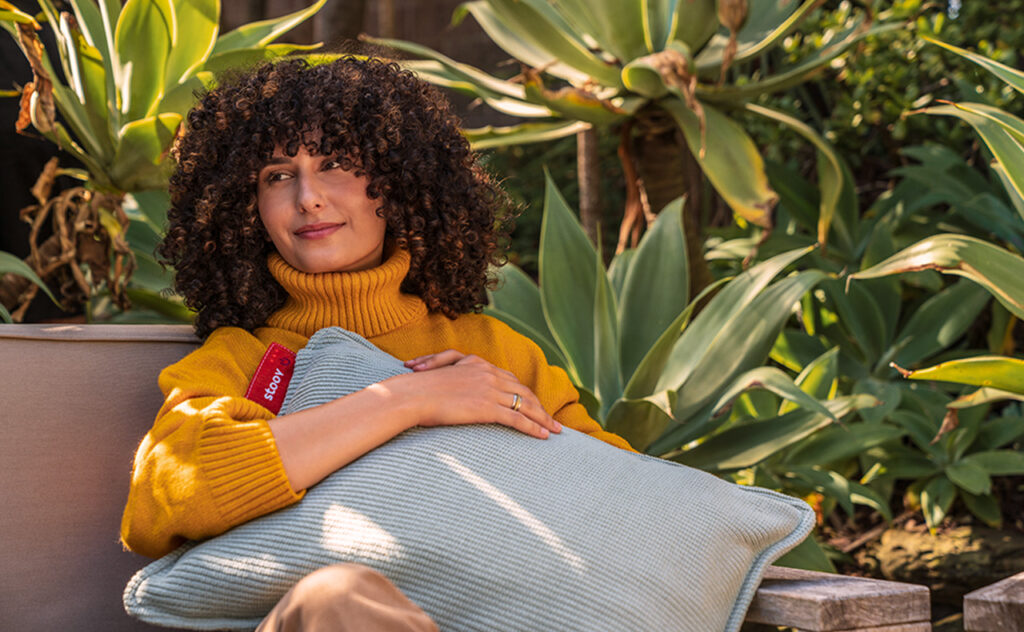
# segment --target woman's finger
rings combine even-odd
[[[509,409],[525,418],[534,424],[555,433],[561,433],[562,425],[550,415],[546,411],[532,392],[525,388],[522,392],[516,391],[507,395],[511,398]]]
[[[453,349],[449,349],[438,353],[421,356],[407,361],[403,364],[414,371],[428,370],[455,364],[466,357],[465,354]]]

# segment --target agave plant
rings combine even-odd
[[[867,279],[923,269],[934,269],[946,274],[962,276],[976,283],[993,295],[1015,319],[1024,319],[1024,258],[982,240],[961,235],[945,234],[927,238],[875,265],[850,277],[854,279]],[[924,109],[926,113],[959,117],[973,126],[993,155],[992,167],[1000,176],[1016,208],[1024,219],[1024,120],[1004,111],[983,104],[957,103]],[[948,381],[979,386],[980,390],[956,400],[951,406],[945,431],[955,427],[956,411],[961,408],[1006,398],[1019,399],[1024,395],[1024,385],[1020,377],[1024,362],[1015,357],[982,356],[953,361],[914,371],[901,370],[905,376],[915,379]],[[1009,87],[1024,95],[1024,73],[974,53],[934,40],[929,40],[975,62],[1006,82]]]
[[[69,0],[73,12],[59,12],[51,0],[40,0],[42,20],[52,29],[59,50],[50,56],[37,36],[41,23],[4,0],[0,2],[0,25],[15,39],[31,65],[34,80],[23,87],[17,130],[33,129],[79,162],[85,169],[60,170],[54,162],[41,177],[35,191],[48,192],[57,173],[73,174],[84,185],[51,199],[48,193],[37,195],[39,204],[26,210],[36,234],[43,223],[53,218],[56,233],[50,243],[33,244],[33,255],[26,261],[45,282],[64,274],[75,298],[85,301],[104,287],[122,308],[130,298],[181,319],[189,314],[178,302],[162,300],[158,293],[170,283],[153,259],[152,248],[163,229],[167,180],[174,165],[167,155],[198,90],[208,86],[226,69],[312,47],[271,42],[318,11],[327,0],[281,18],[248,24],[223,35],[219,33],[220,0],[126,0]],[[27,305],[35,291],[24,276],[9,275],[0,282],[0,302],[8,308]],[[137,263],[140,271],[133,288],[127,284]],[[60,59],[59,73],[50,59]]]
[[[423,59],[407,63],[425,79],[473,95],[498,111],[530,120],[511,127],[468,130],[467,134],[478,148],[559,138],[598,126],[622,125],[624,130],[620,152],[631,191],[620,235],[620,251],[631,235],[634,245],[642,209],[648,217],[686,191],[692,205],[703,189],[687,182],[686,160],[695,161],[705,176],[742,221],[769,229],[777,194],[769,187],[761,155],[734,113],[743,112],[769,117],[806,137],[817,148],[821,194],[820,235],[823,243],[843,181],[831,145],[810,127],[786,115],[751,103],[758,95],[788,88],[807,80],[865,36],[895,25],[874,26],[868,18],[853,18],[844,31],[828,34],[831,44],[798,65],[777,67],[768,63],[769,55],[820,2],[816,0],[669,0],[473,0],[457,9],[455,22],[471,14],[495,43],[524,65],[522,74],[506,81],[416,44],[392,40],[374,40]],[[690,273],[704,275],[697,225],[686,225],[692,252]],[[636,157],[646,196],[635,190],[641,180],[633,176]]]
[[[777,335],[801,296],[827,278],[824,272],[809,270],[772,282],[788,266],[809,252],[807,248],[785,253],[757,265],[733,279],[717,283],[691,301],[688,295],[688,270],[682,224],[682,199],[674,202],[662,212],[637,248],[618,255],[606,271],[599,251],[595,250],[549,177],[547,184],[540,250],[540,286],[512,265],[500,269],[500,288],[491,293],[489,312],[536,341],[551,363],[563,367],[582,394],[582,400],[594,418],[644,452],[722,472],[747,467],[827,426],[856,408],[875,403],[870,396],[834,398],[812,396],[780,369],[763,365]],[[729,405],[741,394],[753,388],[766,389],[800,406],[797,410],[782,409],[778,417],[765,421],[748,419],[741,430],[730,429]],[[716,288],[718,292],[691,322],[695,306]]]

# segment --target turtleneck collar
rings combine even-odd
[[[389,257],[378,267],[358,272],[338,272],[311,274],[295,269],[276,253],[269,255],[268,264],[271,274],[284,288],[289,296],[284,306],[268,318],[267,325],[297,332],[307,337],[324,327],[339,326],[368,338],[389,332],[427,314],[427,307],[419,297],[402,293],[399,288],[409,269],[411,256],[403,249],[393,248]]]

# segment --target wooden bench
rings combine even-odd
[[[747,613],[745,631],[754,632],[767,626],[789,626],[805,632],[927,632],[931,631],[929,591],[926,586],[776,567],[770,567]]]
[[[964,632],[1010,632],[1024,629],[1024,573],[1020,573],[969,593],[964,598]]]
[[[192,350],[197,343],[188,327],[148,325],[0,325],[0,433],[0,479],[3,483],[3,501],[0,513],[0,630],[157,631],[125,615],[120,595],[129,577],[149,560],[123,551],[118,542],[119,521],[128,487],[132,453],[149,427],[162,399],[156,384],[157,372]],[[930,630],[928,592],[925,587],[777,568],[771,568],[747,615],[751,625],[793,626],[805,631],[914,632]]]

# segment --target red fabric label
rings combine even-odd
[[[244,397],[259,404],[270,410],[276,415],[281,408],[294,368],[296,354],[287,348],[277,343],[271,343],[263,357]]]

